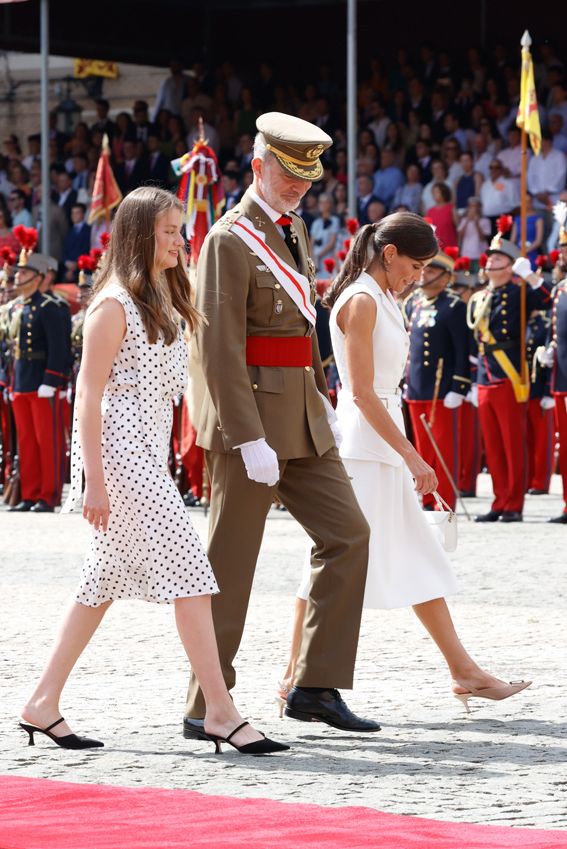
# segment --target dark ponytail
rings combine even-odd
[[[330,309],[344,290],[360,276],[372,259],[377,257],[382,264],[382,251],[387,244],[394,244],[399,254],[422,262],[435,256],[439,249],[438,243],[432,226],[419,215],[408,212],[397,212],[387,216],[377,223],[363,226],[354,238],[342,268],[323,298],[323,305]],[[368,252],[371,247],[372,253]]]

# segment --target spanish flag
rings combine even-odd
[[[532,57],[530,52],[531,38],[526,30],[522,38],[521,94],[516,121],[517,126],[525,130],[529,137],[531,147],[535,155],[539,155],[541,147],[541,131],[534,78]]]
[[[108,136],[104,134],[102,148],[96,172],[90,211],[87,223],[91,224],[103,215],[109,220],[111,210],[117,206],[122,199],[122,194],[118,186],[109,161],[110,153]]]

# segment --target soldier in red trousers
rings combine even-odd
[[[55,506],[60,503],[64,469],[61,408],[56,391],[67,383],[70,358],[70,338],[65,314],[55,299],[40,291],[40,287],[51,266],[51,258],[37,253],[21,257],[16,273],[16,284],[19,297],[18,312],[12,331],[14,350],[14,368],[11,388],[19,451],[21,490],[21,501],[11,510],[17,512],[52,512]]]

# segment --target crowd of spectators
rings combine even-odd
[[[499,46],[486,55],[472,46],[464,55],[423,45],[413,54],[403,48],[387,66],[374,58],[362,72],[358,89],[357,212],[361,224],[376,222],[393,210],[407,209],[428,217],[435,224],[441,245],[457,245],[474,263],[485,250],[501,214],[514,216],[513,239],[520,240],[519,213],[521,153],[520,134],[515,122],[520,93],[520,56]],[[114,113],[105,98],[96,100],[97,119],[91,126],[80,121],[70,136],[58,131],[55,112],[52,116],[49,149],[51,195],[50,212],[51,253],[60,259],[63,279],[76,279],[78,255],[97,245],[104,225],[90,227],[86,222],[103,135],[109,135],[114,173],[123,194],[148,181],[175,190],[176,179],[169,163],[192,147],[203,119],[206,139],[219,156],[228,208],[235,205],[249,184],[256,116],[267,109],[292,113],[318,125],[335,139],[324,159],[324,178],[312,186],[299,210],[309,228],[317,271],[324,273],[324,259],[336,255],[347,237],[346,102],[340,69],[321,66],[314,79],[299,87],[266,63],[248,73],[226,62],[214,70],[198,64],[187,70],[176,60],[160,87],[153,104],[137,99],[131,112]],[[566,199],[567,149],[567,84],[564,63],[548,43],[535,52],[535,73],[542,132],[541,156],[528,155],[527,182],[529,196],[528,237],[530,258],[546,250],[546,239],[554,240],[552,206],[559,198]],[[16,132],[4,140],[0,163],[0,246],[15,243],[11,229],[18,223],[41,226],[41,166],[39,134],[30,135],[24,145]]]

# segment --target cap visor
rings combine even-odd
[[[281,157],[277,154],[273,154],[282,168],[293,176],[311,182],[318,180],[323,176],[323,168],[319,159],[313,161],[313,165],[305,166],[300,166]]]

